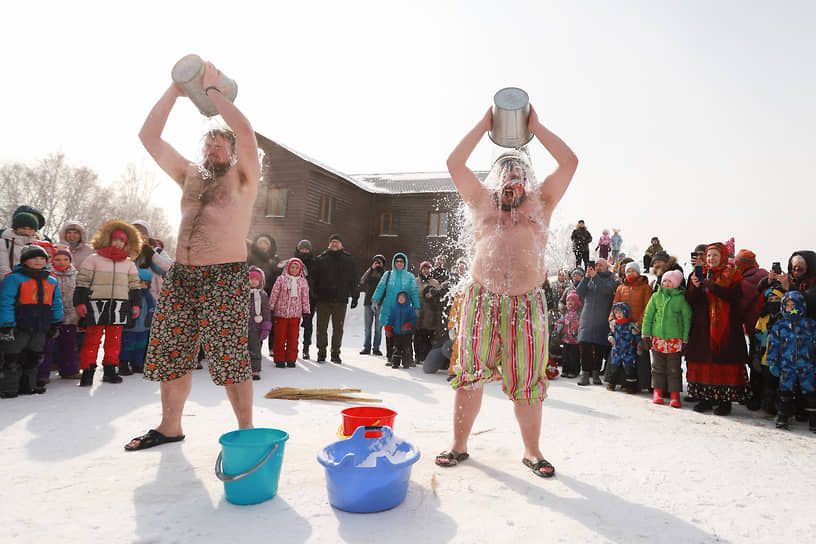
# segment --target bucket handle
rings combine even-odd
[[[242,479],[248,476],[260,468],[263,464],[267,462],[275,452],[280,444],[276,443],[269,453],[257,464],[248,470],[242,473],[234,475],[227,475],[222,472],[222,452],[219,452],[215,464],[215,474],[217,478],[223,482],[234,482]]]

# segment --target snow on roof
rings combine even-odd
[[[447,172],[415,172],[409,173],[369,174],[359,174],[351,176],[360,182],[371,185],[376,189],[372,192],[383,194],[408,194],[442,192],[456,192],[456,188]],[[482,181],[488,172],[474,172]]]
[[[310,163],[370,193],[381,194],[410,194],[436,192],[456,192],[456,188],[447,172],[427,172],[347,175],[287,146],[279,141],[269,139],[260,133],[255,132],[259,139],[271,142],[305,161]],[[474,172],[482,182],[486,176],[487,171]]]

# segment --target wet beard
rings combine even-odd
[[[526,192],[523,192],[520,197],[516,198],[514,195],[512,202],[506,202],[503,198],[503,191],[501,192],[494,192],[493,195],[494,201],[497,207],[498,207],[503,211],[512,211],[517,208],[523,203],[526,198]]]
[[[216,179],[223,176],[232,166],[232,162],[218,163],[208,159],[204,163],[202,167],[203,170],[202,175],[205,179]],[[204,176],[205,171],[209,176]]]

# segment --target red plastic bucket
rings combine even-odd
[[[395,419],[397,412],[386,408],[378,407],[363,406],[348,408],[341,411],[343,417],[342,430],[343,439],[351,436],[358,427],[363,426],[386,426],[393,429]],[[382,436],[381,432],[373,431],[365,432],[365,438],[378,438]]]

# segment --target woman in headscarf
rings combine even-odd
[[[701,413],[712,409],[713,405],[717,404],[714,414],[727,416],[731,411],[731,403],[747,400],[751,394],[747,381],[745,363],[747,356],[745,340],[738,308],[742,295],[742,277],[735,269],[727,266],[728,251],[724,243],[713,243],[706,246],[706,263],[703,270],[705,278],[701,280],[693,274],[685,296],[692,307],[692,323],[686,355],[688,389],[689,395],[699,400],[694,410]]]

